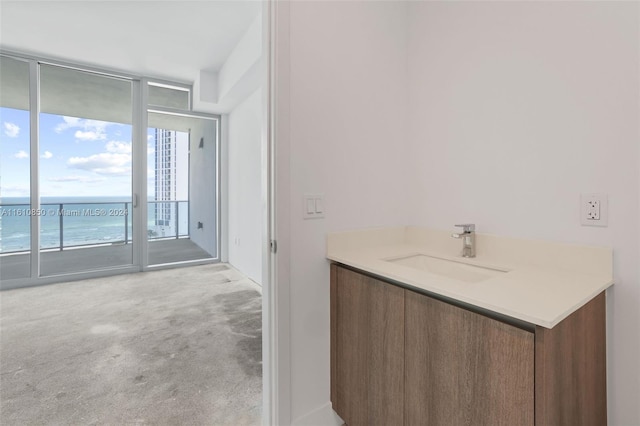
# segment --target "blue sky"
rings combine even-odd
[[[93,196],[120,196],[126,199],[131,199],[131,153],[132,125],[40,113],[40,195],[47,197]],[[0,108],[0,156],[1,196],[6,197],[29,197],[29,115],[28,111],[5,108]],[[148,179],[149,195],[153,196],[153,172],[154,166],[153,129],[148,130]]]

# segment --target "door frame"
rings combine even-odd
[[[221,206],[221,181],[222,177],[221,168],[221,157],[222,117],[218,114],[212,114],[194,111],[185,111],[155,106],[148,106],[148,82],[159,82],[155,79],[144,78],[140,81],[142,86],[141,95],[142,104],[145,105],[143,116],[140,120],[140,140],[145,142],[148,129],[148,114],[153,113],[211,120],[216,121],[216,145],[215,149],[216,155],[216,193],[215,197],[216,209],[216,257],[208,259],[201,259],[150,265],[148,255],[148,242],[146,230],[146,220],[148,213],[148,203],[140,203],[139,212],[142,218],[139,237],[143,243],[139,245],[138,250],[140,258],[140,271],[147,271],[169,269],[184,266],[193,266],[220,262],[222,258],[221,253],[222,249],[221,222],[222,211]],[[139,188],[139,199],[144,200],[148,199],[146,180],[147,170],[146,151],[147,147],[146,143],[139,143],[137,147],[138,153],[138,167],[140,184]]]
[[[289,118],[290,101],[289,96],[289,49],[290,1],[266,0],[263,4],[263,54],[266,59],[266,70],[263,82],[262,171],[263,181],[263,197],[265,209],[263,216],[263,323],[263,425],[290,425],[292,420],[291,401],[290,289],[290,151]]]

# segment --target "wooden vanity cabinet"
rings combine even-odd
[[[334,409],[339,410],[341,417],[350,425],[385,425],[402,424],[404,405],[403,395],[404,339],[404,289],[383,282],[342,268],[337,268],[334,278],[340,283],[332,291],[332,303],[336,302],[335,313],[339,320],[331,323],[336,331],[331,333],[333,351],[332,356],[338,363],[333,363],[332,400]]]
[[[602,293],[552,329],[531,325],[513,324],[369,276],[333,263],[331,267],[331,399],[334,409],[349,426],[368,425],[523,425],[539,426],[570,425],[606,425],[605,299]]]
[[[533,333],[409,290],[405,290],[405,409],[405,425],[475,425],[534,426],[534,337]]]

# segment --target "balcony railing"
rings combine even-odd
[[[28,252],[30,243],[30,218],[35,215],[40,217],[40,250],[62,250],[81,247],[102,245],[127,244],[132,242],[131,202],[124,201],[108,202],[86,202],[42,203],[37,211],[30,208],[30,204],[19,203],[0,204],[0,254]],[[189,200],[175,200],[171,201],[148,201],[147,228],[147,240],[189,238]]]

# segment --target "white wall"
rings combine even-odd
[[[293,422],[297,424],[327,424],[329,407],[329,269],[325,256],[326,232],[364,227],[401,225],[407,221],[407,186],[405,145],[406,109],[406,21],[405,4],[382,2],[290,2],[289,66],[290,116],[278,120],[289,120],[290,162],[290,225],[290,242],[290,275],[291,409]],[[326,219],[302,220],[303,193],[321,193],[325,195]]]
[[[194,83],[194,97],[193,102],[195,110],[213,113],[228,113],[255,91],[261,87],[264,70],[264,64],[262,60],[263,37],[262,14],[258,14],[254,19],[227,58],[218,72],[204,70],[200,70],[199,77]]]
[[[262,55],[262,17],[260,13],[254,20],[227,59],[219,72],[218,79],[219,100],[221,101],[233,91],[236,90],[241,93],[252,93],[245,90],[247,89],[239,89],[238,86],[250,86],[242,81],[245,76],[253,67],[260,66],[260,62]],[[259,79],[253,84],[259,84]],[[261,67],[258,71],[262,71]]]
[[[410,223],[445,229],[462,220],[476,223],[479,231],[501,235],[609,246],[614,248],[615,286],[608,293],[608,340],[609,418],[612,425],[640,425],[640,349],[639,200],[639,4],[603,2],[492,2],[414,2],[409,5],[408,43],[409,99],[409,153],[413,199],[410,204]],[[578,195],[590,192],[609,193],[609,228],[580,227]]]
[[[190,238],[195,243],[213,256],[218,256],[217,249],[216,204],[217,166],[217,156],[215,139],[216,135],[216,121],[203,119],[191,119],[190,136],[190,154],[189,161],[190,177],[189,190],[190,210],[189,215],[190,225]],[[204,137],[203,148],[199,148],[200,138]],[[197,229],[198,222],[203,223],[203,228]]]
[[[262,90],[257,90],[234,109],[228,116],[228,227],[229,243],[228,250],[229,262],[235,267],[257,283],[262,283],[262,203],[261,162]]]
[[[458,221],[474,221],[482,232],[518,237],[613,246],[616,284],[608,294],[608,325],[609,408],[611,425],[640,424],[639,407],[640,271],[638,267],[640,226],[639,74],[638,3],[603,2],[291,2],[288,17],[291,31],[277,42],[284,54],[277,60],[290,76],[287,87],[277,89],[289,102],[278,120],[278,129],[285,129],[289,159],[281,181],[290,184],[290,208],[278,217],[290,215],[289,241],[283,241],[290,253],[290,302],[291,412],[295,424],[329,424],[329,417],[321,414],[329,400],[329,269],[324,257],[326,232],[364,227],[409,224],[449,229]],[[579,226],[579,194],[585,192],[609,193],[609,228],[587,228]],[[308,222],[301,219],[302,197],[304,193],[325,193],[327,218]]]

